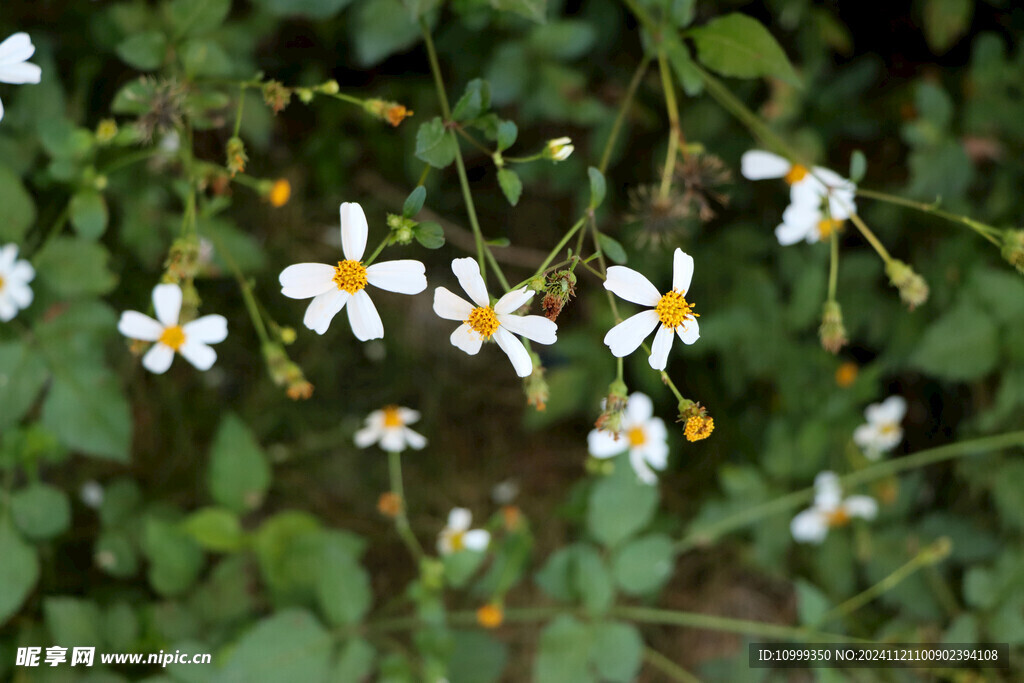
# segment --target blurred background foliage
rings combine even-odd
[[[808,485],[821,469],[851,470],[850,436],[867,404],[896,393],[907,398],[906,438],[891,457],[1024,426],[1024,280],[993,247],[965,228],[903,207],[859,199],[860,213],[892,252],[925,276],[932,296],[914,312],[904,310],[878,258],[851,227],[842,235],[838,294],[851,344],[833,356],[816,337],[829,268],[826,245],[779,246],[772,233],[787,199],[782,183],[749,183],[738,176],[739,155],[756,145],[748,133],[693,81],[680,83],[681,128],[692,154],[677,172],[671,207],[650,201],[665,155],[667,120],[657,68],[647,70],[610,158],[600,228],[623,246],[629,264],[663,284],[675,246],[694,256],[702,338],[673,350],[668,370],[685,395],[708,406],[717,427],[711,438],[691,445],[670,427],[671,461],[656,490],[637,485],[623,462],[605,477],[587,474],[585,441],[616,368],[601,339],[613,322],[599,281],[581,270],[578,296],[561,313],[559,343],[542,353],[551,395],[544,412],[526,406],[521,385],[491,350],[469,358],[448,345],[449,326],[431,312],[428,295],[381,298],[386,339],[361,345],[340,319],[322,339],[301,326],[303,305],[280,296],[277,275],[286,264],[336,258],[339,202],[363,203],[374,245],[425,171],[415,152],[419,126],[441,115],[416,15],[431,27],[452,102],[473,78],[487,79],[493,111],[519,128],[510,156],[529,157],[553,137],[571,136],[576,150],[566,162],[513,164],[524,189],[512,209],[488,153],[461,145],[481,224],[513,282],[528,277],[591,199],[587,167],[597,165],[629,82],[648,45],[629,9],[615,1],[465,0],[315,0],[62,2],[4,2],[0,35],[29,31],[44,75],[39,86],[0,86],[7,112],[0,126],[0,243],[16,242],[37,268],[34,304],[0,329],[0,463],[5,487],[0,518],[0,677],[22,680],[386,680],[515,681],[666,680],[656,662],[642,663],[645,645],[709,681],[770,680],[747,669],[741,636],[661,625],[638,628],[610,613],[613,601],[804,626],[871,639],[1024,642],[1024,470],[1019,449],[943,464],[864,487],[883,504],[874,524],[833,533],[821,547],[795,546],[786,514],[766,517],[738,535],[677,554],[672,539],[708,528],[738,511]],[[867,157],[864,186],[931,203],[1004,229],[1020,225],[1024,176],[1024,10],[1008,0],[925,0],[914,4],[642,1],[679,30],[736,11],[763,22],[796,67],[795,79],[725,79],[727,86],[807,157],[846,174],[855,149]],[[198,234],[209,241],[195,281],[204,312],[226,315],[231,333],[207,374],[178,361],[165,377],[146,374],[115,329],[120,310],[145,310],[182,226],[189,167],[223,165],[242,82],[261,73],[290,87],[313,87],[336,78],[343,95],[401,103],[415,114],[395,128],[360,107],[319,94],[274,113],[254,87],[245,91],[240,131],[250,160],[239,179],[199,186]],[[497,534],[490,558],[468,556],[442,567],[445,594],[409,558],[376,501],[389,485],[384,456],[351,445],[364,414],[392,402],[417,408],[430,447],[404,458],[411,527],[428,548],[451,506],[467,506]],[[427,174],[424,219],[444,227],[445,248],[393,247],[388,255],[425,260],[431,285],[450,284],[449,261],[474,251],[462,196],[452,167]],[[105,651],[213,651],[214,667],[14,668],[14,650],[22,645],[96,645]],[[251,283],[265,318],[298,331],[287,352],[316,388],[311,399],[293,402],[270,378],[233,267]],[[829,609],[889,575],[945,536],[953,550],[851,615],[823,621]],[[552,620],[479,631],[470,611],[507,591],[506,606],[579,605]],[[676,403],[640,353],[626,360],[627,385],[654,397],[657,413],[672,423]],[[490,491],[505,479],[518,485],[516,526]],[[272,207],[263,180],[288,179],[291,201]],[[84,506],[77,492],[90,479],[104,487],[99,509]],[[816,680],[869,680],[818,670]]]

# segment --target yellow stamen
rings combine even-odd
[[[158,341],[170,347],[175,351],[178,351],[185,341],[185,335],[181,326],[175,325],[164,329]]]
[[[880,434],[885,436],[890,435],[895,433],[899,428],[896,424],[892,423],[884,423],[879,429]]]
[[[493,309],[489,307],[475,307],[470,314],[468,319],[463,321],[468,325],[485,340],[490,338],[497,330],[500,324]]]
[[[401,417],[400,412],[397,406],[388,406],[383,409],[384,415],[384,426],[392,428],[404,426]]]
[[[275,208],[279,208],[285,205],[289,201],[291,193],[291,187],[288,179],[279,179],[274,182],[271,188],[268,196],[270,204]]]
[[[714,429],[714,420],[710,417],[692,416],[687,421],[685,427],[684,434],[688,441],[695,442],[709,437]]]
[[[808,175],[808,170],[806,167],[799,164],[794,164],[784,177],[785,182],[790,185],[792,185],[801,180]]]
[[[359,262],[354,260],[346,260],[338,262],[333,279],[339,290],[345,291],[350,294],[354,294],[359,291],[365,288],[367,284],[367,276],[366,267]]]
[[[839,527],[847,525],[852,519],[844,507],[840,506],[826,514],[827,523],[831,527]]]
[[[827,239],[831,236],[833,232],[838,232],[842,229],[843,221],[834,219],[822,219],[817,226],[821,240]]]
[[[699,317],[699,315],[693,312],[693,305],[687,302],[682,293],[674,289],[661,297],[655,309],[662,324],[673,330],[683,324],[685,318],[691,315],[695,317]]]
[[[631,447],[635,447],[642,446],[646,441],[646,436],[642,427],[632,427],[628,433],[628,437]]]
[[[461,531],[456,531],[452,532],[449,532],[449,541],[452,552],[458,552],[465,549],[465,545],[464,540],[465,532]]]
[[[2,291],[4,287],[5,283],[4,279],[1,275],[0,278],[0,291]]]
[[[491,629],[496,628],[503,622],[503,611],[500,605],[494,603],[490,603],[480,607],[476,613],[477,621],[480,626]]]

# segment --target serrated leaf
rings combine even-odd
[[[452,119],[463,122],[477,118],[486,112],[490,106],[490,87],[487,81],[478,78],[472,80],[468,83],[464,92],[452,110]]]
[[[517,173],[507,168],[498,169],[498,182],[506,198],[512,206],[516,205],[521,197],[522,189],[522,183]]]
[[[428,249],[438,249],[445,245],[444,231],[441,225],[432,221],[427,221],[418,224],[413,231],[414,236],[418,243]]]
[[[420,185],[413,190],[406,199],[403,206],[403,216],[406,218],[413,218],[422,209],[426,196],[426,188]]]
[[[993,370],[998,362],[998,331],[989,316],[968,304],[962,304],[951,310],[930,325],[926,330],[917,351],[910,358],[911,365],[933,376],[956,381],[962,381],[980,378]]]
[[[601,171],[594,167],[588,167],[588,172],[590,191],[590,201],[589,205],[590,209],[597,209],[603,202],[606,195],[606,181],[604,176]]]
[[[103,195],[93,189],[84,189],[75,193],[70,202],[69,211],[71,223],[79,235],[85,239],[94,240],[98,239],[106,230],[109,218],[107,205]]]
[[[617,264],[625,264],[628,258],[622,245],[617,240],[603,233],[598,233],[598,239],[602,252],[611,260]]]
[[[775,77],[799,87],[801,83],[785,53],[771,34],[758,20],[744,14],[732,13],[717,18],[702,27],[691,29],[686,33],[695,41],[699,60],[707,67],[725,76],[742,78]]]
[[[163,33],[156,31],[148,31],[128,37],[116,46],[116,51],[119,57],[127,64],[141,71],[149,71],[157,69],[163,64],[167,51],[167,40]]]
[[[436,117],[430,121],[423,123],[417,131],[415,156],[436,168],[445,168],[453,162],[457,151],[457,142],[454,137],[445,127],[440,117]]]

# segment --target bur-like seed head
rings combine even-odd
[[[929,289],[926,281],[907,264],[893,258],[886,264],[886,272],[890,279],[891,284],[899,290],[901,299],[911,311],[926,301],[929,294]]]
[[[819,328],[819,336],[823,348],[835,355],[848,341],[842,315],[841,308],[836,301],[827,301],[823,309],[822,322]]]

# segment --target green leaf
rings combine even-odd
[[[967,304],[961,304],[929,325],[916,352],[910,358],[911,365],[931,375],[949,380],[962,381],[980,378],[995,369],[998,359],[998,332],[988,315]]]
[[[158,69],[163,63],[167,53],[167,37],[159,31],[150,31],[130,36],[117,45],[116,50],[119,57],[130,66],[141,71],[150,71]]]
[[[211,447],[210,460],[207,480],[213,498],[220,505],[240,514],[256,509],[261,505],[271,482],[271,468],[262,450],[249,429],[236,415],[229,413],[223,417]]]
[[[233,72],[232,59],[220,44],[210,39],[189,39],[180,49],[181,59],[187,74],[191,77],[225,78],[231,76]],[[219,107],[209,107],[214,110]]]
[[[244,534],[237,513],[222,508],[208,507],[193,512],[180,523],[180,528],[193,538],[204,549],[221,552],[231,552],[241,548],[244,541]]]
[[[255,4],[272,14],[280,16],[289,16],[304,17],[310,19],[325,19],[335,15],[349,5],[351,0],[252,0]]]
[[[513,207],[519,202],[522,191],[522,183],[517,173],[509,169],[503,168],[498,170],[498,182],[506,198]]]
[[[110,647],[122,650],[131,650],[139,636],[139,619],[135,610],[126,601],[119,601],[110,605],[102,614],[102,626],[104,639]]]
[[[574,571],[574,580],[576,591],[585,609],[590,615],[597,616],[606,613],[613,603],[615,595],[614,587],[610,573],[600,555],[595,548],[589,545],[580,545],[576,547],[573,559]]]
[[[229,655],[217,680],[221,683],[248,683],[252,681],[296,681],[311,682],[326,681],[331,666],[332,636],[309,612],[299,609],[289,609],[277,613],[259,622],[242,636]]]
[[[426,196],[426,188],[420,185],[413,190],[406,199],[403,206],[403,216],[406,218],[413,218],[422,209]]]
[[[435,117],[431,121],[423,123],[417,131],[415,156],[436,168],[445,168],[454,161],[457,150],[457,141],[446,129],[440,117]]]
[[[978,268],[971,272],[967,282],[967,287],[975,298],[981,301],[985,309],[997,320],[1002,323],[1010,323],[1024,319],[1024,278],[1008,270],[992,268]]]
[[[974,0],[926,0],[923,10],[924,33],[928,44],[934,54],[942,54],[949,50],[967,31],[969,27],[974,7]]]
[[[0,342],[0,433],[16,424],[34,404],[49,375],[43,360],[37,352],[20,341]]]
[[[591,660],[601,680],[626,683],[635,680],[639,673],[642,664],[644,644],[641,636],[636,627],[631,624],[611,621],[595,624],[592,631]]]
[[[701,73],[694,63],[690,54],[690,50],[674,35],[669,35],[665,41],[666,52],[670,64],[680,85],[688,96],[694,97],[702,92],[704,87],[703,78]]]
[[[413,231],[415,238],[419,244],[428,249],[438,249],[444,246],[445,242],[444,232],[441,225],[432,221],[419,223]]]
[[[39,563],[35,550],[21,539],[10,522],[0,515],[0,559],[0,588],[0,625],[4,624],[20,607],[34,587],[39,577]]]
[[[456,121],[465,122],[479,117],[490,108],[490,88],[487,81],[478,78],[472,80],[468,83],[464,92],[452,110],[452,119]]]
[[[224,22],[231,8],[231,0],[172,0],[169,6],[169,15],[172,28],[176,37],[193,36],[209,32],[217,28]]]
[[[95,647],[104,645],[100,636],[102,632],[102,616],[96,604],[86,600],[71,597],[60,596],[46,598],[42,604],[47,627],[53,639],[53,644],[69,648],[76,646]]]
[[[547,0],[490,0],[491,6],[498,10],[512,12],[518,14],[538,23],[544,23],[546,19],[546,10]]]
[[[606,194],[606,181],[601,171],[594,167],[588,167],[588,173],[590,189],[590,200],[589,207],[593,210],[598,208],[604,201]]]
[[[795,586],[797,598],[797,609],[801,626],[816,627],[820,625],[823,617],[829,610],[831,603],[827,596],[813,584],[803,579],[798,578],[795,582]]]
[[[496,137],[497,149],[500,153],[511,147],[515,142],[518,136],[518,127],[513,121],[507,120],[502,120],[497,124]]]
[[[849,178],[854,183],[860,183],[863,179],[865,175],[867,167],[866,157],[862,151],[858,149],[853,151],[851,156]]]
[[[263,580],[275,598],[281,601],[314,601],[324,555],[325,532],[317,519],[307,513],[296,511],[283,511],[266,520],[255,534],[254,545]],[[351,541],[352,552],[358,555],[358,541]],[[331,538],[338,538],[338,532],[331,532]]]
[[[107,267],[109,253],[103,245],[80,238],[57,237],[38,254],[36,268],[39,279],[58,296],[70,298],[77,298],[110,293],[117,284],[118,279]]]
[[[11,512],[14,523],[26,537],[36,540],[49,539],[62,533],[70,526],[71,518],[70,504],[67,495],[59,489],[44,483],[35,483],[14,493],[11,497]]]
[[[605,546],[614,547],[639,531],[647,525],[653,516],[658,500],[658,493],[655,487],[641,483],[623,458],[618,458],[616,462],[616,472],[602,479],[595,484],[590,494],[587,509],[587,528],[591,535]]]
[[[496,683],[500,681],[508,658],[508,647],[486,633],[478,631],[460,631],[453,631],[453,647],[448,663],[448,679],[453,683]]]
[[[128,478],[122,478],[114,481],[105,487],[102,503],[99,512],[100,519],[105,527],[119,526],[128,522],[134,518],[141,502],[141,493],[136,482]]]
[[[534,576],[535,581],[547,595],[554,599],[567,602],[573,600],[575,593],[574,588],[570,581],[570,571],[573,564],[575,553],[575,546],[569,546],[555,551],[548,559],[543,566]]]
[[[114,577],[127,578],[135,576],[138,570],[138,555],[131,540],[125,532],[117,530],[103,532],[98,538],[94,547],[93,557],[96,564],[100,569]]]
[[[354,638],[349,640],[341,647],[336,660],[332,667],[332,673],[331,680],[341,683],[348,681],[365,681],[373,670],[376,657],[376,651],[370,643],[362,638]]]
[[[592,24],[586,21],[574,19],[552,21],[534,29],[530,34],[528,44],[532,51],[538,54],[559,60],[567,61],[579,58],[587,54],[597,37],[597,33]]]
[[[650,534],[630,541],[616,551],[613,561],[613,572],[617,584],[626,592],[632,595],[644,595],[657,591],[671,575],[674,567],[675,554],[673,540],[664,534]]]
[[[104,368],[77,365],[72,362],[60,367],[53,367],[54,379],[42,410],[41,421],[68,449],[93,456],[127,463],[130,457],[132,426],[130,406],[114,375]]]
[[[85,239],[94,240],[98,239],[105,232],[108,222],[108,210],[104,197],[95,190],[87,189],[78,191],[72,198],[69,209],[71,222],[79,235]]]
[[[369,67],[396,53],[410,48],[421,40],[422,36],[418,22],[412,19],[400,0],[366,0],[356,8],[355,22],[349,22],[352,27],[351,36],[356,48],[357,60],[360,66]]]
[[[181,594],[188,590],[198,577],[203,565],[203,552],[194,539],[175,524],[153,517],[149,517],[144,521],[142,547],[150,563],[148,575],[150,583],[156,592],[164,596],[172,596]]]
[[[773,36],[758,20],[744,14],[732,13],[717,18],[702,27],[690,29],[687,33],[695,42],[699,60],[710,69],[726,76],[743,78],[774,77],[799,87],[801,83],[786,55]]]
[[[589,665],[591,641],[589,629],[574,617],[567,615],[558,615],[542,630],[539,641],[539,649],[535,662],[535,683],[592,683],[593,679],[589,671]]]
[[[486,556],[485,552],[468,549],[463,550],[443,556],[442,560],[444,568],[445,578],[448,584],[454,587],[462,587],[471,579],[481,566]]]
[[[28,230],[34,223],[36,218],[36,208],[33,200],[19,177],[7,166],[0,164],[0,204],[3,208],[3,218],[0,222],[0,242],[9,242],[20,243]]]
[[[620,265],[627,263],[627,255],[622,245],[615,239],[603,233],[598,233],[598,240],[604,254],[612,261]]]
[[[333,625],[344,626],[358,623],[370,609],[372,602],[372,593],[369,576],[359,564],[349,548],[339,543],[327,541],[324,547],[322,569],[317,586],[317,594],[320,606],[326,619]]]

